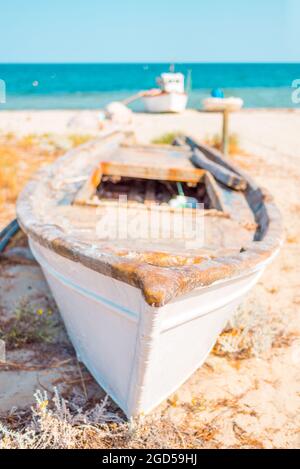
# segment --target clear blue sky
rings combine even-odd
[[[184,62],[188,61],[203,62],[295,61],[300,62],[300,0],[98,0],[0,0],[1,13],[0,36],[0,62]]]

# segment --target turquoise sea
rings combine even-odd
[[[120,100],[141,90],[155,87],[155,79],[161,72],[168,71],[170,64],[156,63],[145,64],[139,63],[132,64],[118,63],[113,64],[0,64],[0,79],[4,80],[6,87],[6,104],[0,103],[0,109],[73,109],[100,108],[112,100]],[[175,71],[191,74],[191,88],[188,107],[199,108],[203,98],[209,94],[211,89],[217,87],[223,88],[226,96],[233,95],[243,97],[246,108],[261,107],[273,108],[278,107],[296,107],[300,105],[294,104],[291,98],[293,80],[300,79],[300,64],[211,64],[186,63],[175,65]],[[141,104],[137,102],[131,105],[134,110],[141,110]]]

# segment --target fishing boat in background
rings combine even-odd
[[[157,113],[168,112],[179,113],[185,110],[187,104],[188,98],[184,85],[184,75],[181,73],[176,73],[171,72],[167,73],[162,73],[158,79],[157,77],[157,83],[160,87],[144,92],[144,93],[141,99],[147,112]]]
[[[130,143],[128,135],[116,130],[75,149],[49,166],[43,168],[25,188],[18,199],[17,212],[19,223],[28,236],[32,252],[42,267],[78,356],[104,389],[129,417],[148,412],[178,388],[205,360],[223,327],[249,290],[253,287],[280,247],[282,236],[280,215],[270,196],[218,152],[187,137],[175,141],[176,146],[145,146]],[[170,226],[176,227],[185,213],[204,228],[196,239],[169,233]],[[150,214],[155,215],[145,231],[145,226]],[[138,215],[143,217],[141,224],[135,223]],[[158,218],[163,223],[158,234]]]

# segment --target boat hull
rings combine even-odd
[[[66,326],[67,331],[80,361],[84,363],[96,380],[125,413],[129,417],[149,412],[179,387],[205,360],[222,329],[245,295],[256,282],[263,271],[266,263],[259,264],[255,269],[239,277],[223,280],[207,287],[198,288],[187,294],[175,299],[163,307],[155,308],[146,303],[140,289],[99,273],[64,257],[30,239],[30,245],[33,253],[42,268]]]
[[[210,97],[203,100],[203,108],[207,111],[224,112],[222,111],[234,112],[238,111],[242,108],[244,103],[242,99],[240,98],[233,97],[227,98],[220,98]]]
[[[186,107],[187,103],[188,97],[185,93],[168,92],[155,95],[144,96],[142,99],[146,112],[157,113],[169,112],[174,113],[179,113],[184,111]]]

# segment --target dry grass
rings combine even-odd
[[[99,403],[90,409],[82,395],[76,394],[68,401],[59,394],[55,387],[53,397],[50,399],[46,391],[37,391],[35,395],[35,404],[30,411],[14,410],[0,422],[0,449],[101,449],[122,448],[131,449],[152,448],[156,449],[173,448],[220,448],[220,442],[218,438],[225,408],[227,413],[245,414],[253,416],[247,407],[239,405],[239,396],[230,400],[222,400],[207,402],[206,409],[212,417],[210,422],[206,422],[201,416],[202,409],[196,399],[184,406],[185,415],[179,424],[175,424],[169,417],[162,414],[158,417],[142,417],[126,421],[121,413],[113,409],[113,405],[107,396]],[[237,439],[236,447],[242,448],[262,448],[263,445],[258,438],[242,428],[233,419],[232,426]]]
[[[184,132],[178,131],[174,131],[172,132],[167,132],[152,140],[151,143],[156,144],[160,144],[171,145],[176,138],[182,136]],[[229,134],[229,141],[228,150],[230,155],[243,155],[244,153],[240,146],[239,141],[237,134]],[[222,149],[222,138],[220,134],[216,134],[212,136],[205,136],[204,143],[208,145],[221,151]]]
[[[92,137],[88,134],[70,134],[72,135],[68,135],[68,137],[72,144],[73,148],[88,142]]]
[[[239,141],[237,134],[230,134],[229,136],[228,147],[228,151],[230,155],[242,154],[244,152],[243,151],[240,146]],[[221,151],[222,149],[222,139],[221,135],[217,134],[216,134],[212,136],[206,136],[205,141],[206,144],[215,148]]]
[[[111,410],[111,404],[108,397],[92,408],[87,408],[84,398],[80,395],[74,396],[71,401],[66,401],[54,388],[54,395],[51,400],[46,392],[37,391],[35,395],[36,404],[32,407],[31,412],[12,411],[0,425],[0,449],[69,449],[80,448],[84,449],[99,448],[172,448],[201,447],[204,441],[212,439],[214,435],[214,429],[205,425],[201,429],[190,431],[187,425],[185,429],[177,427],[168,419],[163,417],[159,419],[143,418],[126,421],[120,413]]]
[[[212,353],[217,356],[224,357],[230,360],[241,360],[253,357],[261,357],[270,351],[272,347],[279,343],[279,336],[282,343],[290,340],[283,332],[286,328],[286,324],[283,315],[277,316],[268,314],[267,307],[267,300],[264,302],[260,301],[257,292],[255,290],[248,295],[246,300],[239,308],[219,337],[213,349]],[[273,295],[275,292],[269,289],[268,292]]]
[[[52,162],[60,153],[56,151],[43,151],[33,142],[32,137],[24,138],[17,140],[10,134],[1,138],[0,143],[0,226],[6,224],[10,219],[14,217],[14,207],[18,194],[35,171],[44,165]]]
[[[17,307],[11,319],[5,322],[0,325],[0,338],[5,341],[7,349],[10,350],[20,348],[27,344],[44,343],[52,343],[57,335],[60,325],[51,308],[32,308],[34,307],[23,300]]]
[[[64,137],[47,134],[41,135],[26,135],[18,139],[12,132],[4,135],[0,135],[0,227],[9,222],[15,215],[15,203],[19,193],[27,182],[36,171],[43,166],[52,162],[59,156],[69,149],[86,142],[91,138],[89,135],[72,135]]]
[[[151,142],[153,144],[168,145],[172,145],[173,141],[178,137],[182,136],[184,134],[180,131],[176,131],[172,132],[168,132],[163,134],[158,137],[154,138]]]
[[[231,401],[213,401],[207,404],[207,411],[214,416],[209,423],[201,420],[201,409],[197,400],[183,406],[186,414],[179,424],[175,424],[170,418],[162,413],[159,417],[150,416],[133,419],[126,421],[122,413],[114,410],[112,402],[107,396],[99,403],[90,408],[82,395],[76,394],[68,401],[61,396],[55,387],[50,399],[46,391],[36,391],[35,396],[35,405],[29,410],[13,410],[0,423],[0,449],[102,449],[121,448],[132,449],[151,448],[158,449],[219,448],[221,444],[218,440],[220,423],[223,419],[224,406],[233,411],[239,408],[238,398]],[[256,437],[250,434],[233,422],[234,427],[240,447],[258,448],[263,446]],[[240,413],[247,412],[241,408]]]

